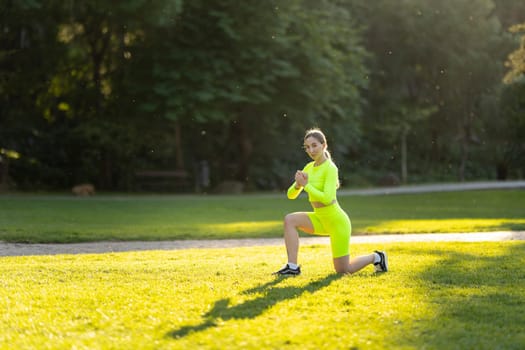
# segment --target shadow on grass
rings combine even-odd
[[[523,349],[525,342],[525,334],[523,330],[525,323],[525,293],[523,287],[525,283],[525,270],[523,266],[523,257],[525,253],[525,242],[504,247],[497,247],[498,255],[489,255],[479,251],[464,253],[443,250],[423,251],[410,250],[410,255],[431,254],[444,258],[436,264],[420,273],[421,293],[425,302],[432,310],[434,317],[426,319],[415,319],[410,331],[397,335],[396,343],[401,347],[440,349],[444,348],[467,349]]]
[[[254,299],[246,301],[240,304],[230,306],[230,299],[226,298],[216,301],[212,309],[204,315],[204,319],[202,324],[185,326],[168,333],[167,336],[178,339],[186,336],[191,333],[203,331],[216,326],[219,321],[225,321],[233,319],[251,319],[260,315],[266,310],[278,303],[282,301],[299,297],[306,292],[313,293],[327,287],[332,282],[342,277],[336,274],[332,274],[311,282],[304,286],[300,286],[276,287],[280,282],[289,277],[279,277],[265,284],[243,291],[242,294],[254,294],[263,293],[264,295]]]
[[[507,231],[518,231],[525,230],[525,224],[522,222],[517,222],[511,221],[509,218],[509,221],[501,224],[496,227],[491,227],[486,230],[490,230]]]

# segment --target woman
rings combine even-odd
[[[326,136],[318,129],[311,129],[306,132],[304,139],[304,149],[313,161],[307,164],[302,171],[297,171],[295,175],[295,181],[288,190],[287,195],[289,199],[296,199],[303,190],[307,191],[309,200],[313,208],[314,212],[297,212],[286,215],[284,219],[284,237],[289,262],[280,270],[274,273],[280,275],[298,275],[302,272],[297,264],[299,242],[298,229],[311,234],[329,235],[331,244],[334,267],[337,273],[350,274],[358,271],[370,264],[374,264],[376,272],[385,272],[389,269],[386,252],[377,251],[371,254],[349,259],[349,243],[351,232],[351,223],[348,216],[339,205],[336,198],[336,191],[339,186],[338,173],[338,168],[333,162],[327,148]]]

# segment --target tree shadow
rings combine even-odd
[[[427,348],[502,348],[515,349],[522,348],[525,335],[522,330],[525,320],[524,306],[525,300],[521,291],[525,281],[525,272],[520,261],[525,253],[525,242],[509,246],[497,255],[485,255],[475,251],[469,253],[447,252],[444,258],[418,275],[418,279],[422,282],[425,301],[434,311],[434,317],[430,319],[419,319],[415,316],[411,331],[406,330],[396,337],[396,344],[402,347]],[[429,254],[444,257],[444,250],[425,251],[418,254]],[[417,255],[417,251],[410,250],[410,254]]]
[[[286,300],[297,298],[306,292],[313,293],[326,287],[335,280],[340,279],[342,275],[332,274],[325,277],[312,281],[305,286],[297,287],[299,286],[276,287],[280,282],[289,277],[280,277],[259,286],[245,290],[241,293],[246,295],[263,293],[263,295],[236,305],[230,305],[230,298],[226,298],[217,300],[211,310],[206,313],[203,317],[203,322],[199,324],[184,326],[176,330],[170,332],[165,336],[178,339],[186,336],[191,333],[200,332],[217,326],[219,322],[235,319],[252,319],[260,315],[265,311],[280,302]]]

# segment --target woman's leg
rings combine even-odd
[[[288,261],[297,265],[298,257],[299,242],[298,229],[299,229],[307,233],[314,233],[314,228],[312,223],[309,217],[306,212],[294,212],[296,213],[287,214],[284,219],[284,236],[288,259]]]
[[[356,257],[349,260],[349,255],[344,256],[333,259],[334,267],[337,273],[346,273],[351,274],[356,272],[360,270],[369,265],[374,263],[375,255],[371,254],[365,255]]]

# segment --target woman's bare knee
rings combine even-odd
[[[333,259],[333,263],[335,271],[340,274],[348,274],[352,272],[351,267],[349,263],[349,257],[347,256],[342,256],[344,257],[335,258]]]
[[[287,214],[284,218],[284,226],[287,227],[295,227],[294,221],[293,218],[293,214]]]
[[[303,213],[288,213],[284,218],[284,224],[287,226],[297,227],[302,226],[303,222],[305,219],[300,215]]]

